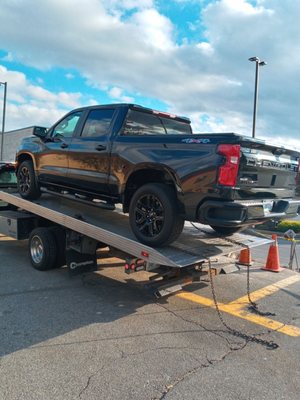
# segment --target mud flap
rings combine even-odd
[[[73,276],[88,272],[92,272],[97,270],[97,261],[96,254],[92,255],[93,254],[80,253],[72,249],[68,249],[66,252],[66,260],[70,275]]]
[[[97,257],[96,252],[97,246],[97,242],[94,240],[76,232],[69,230],[66,236],[66,260],[70,275],[73,276],[78,275],[83,273],[92,272],[97,270]]]

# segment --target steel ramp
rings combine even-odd
[[[207,232],[199,231],[188,222],[186,222],[184,229],[178,240],[163,248],[152,248],[137,241],[130,228],[128,216],[123,214],[118,208],[114,211],[106,210],[90,205],[82,204],[76,201],[51,195],[44,195],[38,200],[34,202],[22,199],[18,194],[12,194],[0,191],[0,199],[31,213],[85,235],[116,249],[158,265],[181,268],[200,263],[208,259],[213,259],[239,251],[245,247],[253,248],[273,242],[272,240],[242,233],[235,234],[227,238],[218,236],[210,227],[198,224],[196,225]]]

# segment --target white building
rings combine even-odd
[[[3,160],[8,161],[14,161],[15,159],[16,150],[24,137],[33,136],[34,132],[40,130],[44,130],[45,128],[37,126],[31,126],[29,127],[23,128],[10,131],[4,132],[3,141]]]

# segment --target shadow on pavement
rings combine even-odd
[[[105,267],[102,274],[98,272],[74,277],[70,277],[66,267],[60,269],[41,272],[34,270],[31,266],[27,256],[27,243],[1,239],[0,247],[0,356],[2,356],[44,342],[42,344],[60,341],[77,340],[77,333],[80,328],[87,327],[93,331],[92,337],[109,337],[111,328],[110,322],[119,320],[126,316],[145,312],[145,310],[138,310],[147,305],[152,306],[152,313],[155,300],[153,294],[144,287],[142,283],[137,283],[131,276],[123,275],[124,281],[114,279],[114,273],[111,274],[113,278],[105,276]],[[115,331],[118,325],[114,324]]]

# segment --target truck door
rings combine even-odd
[[[39,172],[39,179],[44,182],[59,184],[64,184],[65,182],[68,166],[68,149],[71,143],[73,135],[74,135],[78,127],[80,118],[82,114],[81,110],[76,112],[70,113],[56,124],[50,131],[44,143],[44,150],[37,156],[37,168]]]
[[[81,131],[73,139],[69,147],[68,157],[69,163],[67,175],[67,180],[68,184],[75,188],[86,190],[90,192],[105,194],[109,193],[108,186],[108,179],[110,171],[110,141],[112,121],[115,113],[114,108],[99,108],[97,109],[91,109],[87,115]]]

